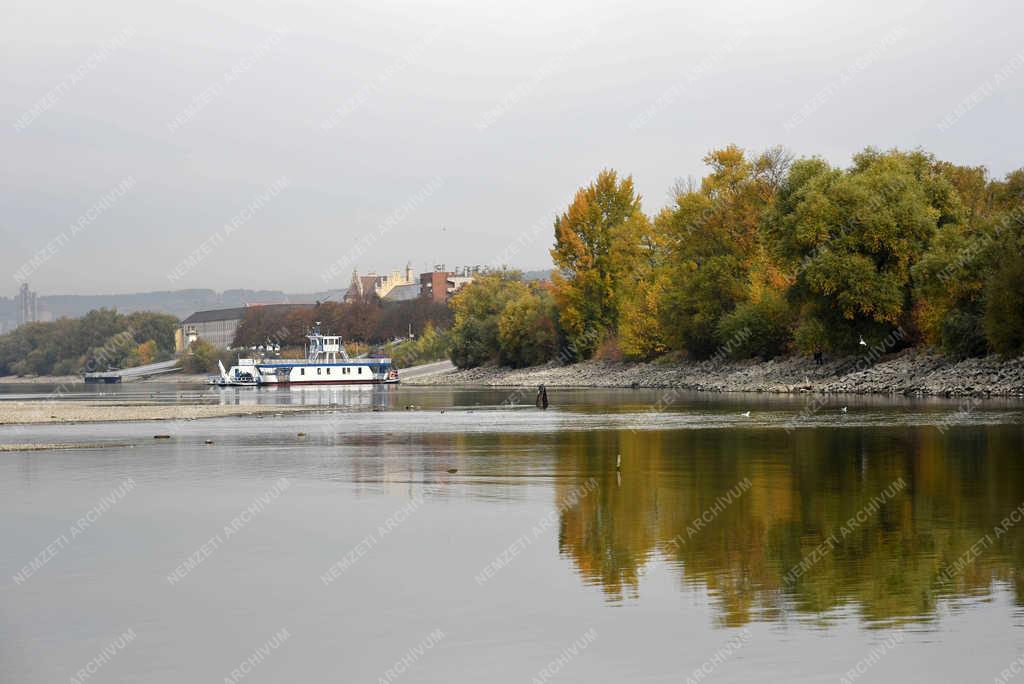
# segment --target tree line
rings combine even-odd
[[[305,336],[318,320],[325,334],[341,335],[348,341],[372,345],[381,345],[397,338],[407,337],[411,331],[414,336],[422,334],[428,325],[437,328],[449,328],[452,318],[451,310],[445,304],[437,304],[426,298],[386,303],[372,293],[360,298],[342,302],[325,301],[306,307],[285,308],[277,307],[248,307],[235,335],[232,347],[246,347],[264,344],[268,341],[284,346],[301,347],[307,342]]]
[[[100,308],[89,312],[79,319],[61,318],[56,321],[24,324],[10,333],[0,336],[0,375],[71,375],[87,370],[98,371],[147,364],[172,358],[175,348],[175,332],[179,324],[174,316],[149,312],[138,312],[125,315],[111,309]]]
[[[895,348],[929,344],[957,358],[997,353],[1010,357],[1024,353],[1024,168],[993,180],[984,167],[959,166],[922,151],[864,149],[847,168],[835,168],[820,157],[796,159],[781,147],[753,155],[732,144],[703,158],[711,170],[701,181],[676,182],[670,204],[652,216],[645,215],[632,178],[604,169],[590,185],[580,188],[566,210],[554,219],[553,275],[550,289],[525,284],[513,272],[486,277],[468,286],[453,299],[452,361],[463,368],[490,361],[527,366],[557,357],[650,359],[665,355],[690,359],[770,357],[792,353],[847,355],[861,346],[896,340]]]

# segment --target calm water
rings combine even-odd
[[[0,442],[102,441],[104,449],[0,453],[0,682],[222,682],[685,681],[703,666],[707,682],[820,682],[861,681],[991,682],[1024,651],[1024,516],[1024,404],[1008,401],[965,406],[952,402],[838,397],[812,413],[800,397],[684,395],[654,414],[659,392],[554,391],[549,411],[504,405],[508,392],[412,388],[258,391],[128,385],[102,389],[110,399],[325,404],[325,413],[181,422],[0,428]],[[49,393],[52,387],[7,387],[3,398]]]

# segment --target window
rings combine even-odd
[[[363,369],[364,368],[360,367],[358,369],[358,374],[362,374]]]
[[[305,369],[303,368],[301,369],[300,370],[300,375],[304,375],[305,373],[304,374]]]
[[[330,375],[331,373],[331,369],[329,366],[327,369],[327,374]]]
[[[322,368],[318,367],[317,370],[318,375],[321,375],[322,373]]]

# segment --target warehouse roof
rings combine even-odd
[[[182,321],[183,324],[205,323],[209,322],[239,320],[243,319],[250,306],[243,306],[223,309],[200,311],[194,313]],[[269,309],[288,308],[307,308],[313,305],[309,303],[300,303],[290,304],[280,304],[250,305],[264,307]]]

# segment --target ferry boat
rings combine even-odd
[[[310,384],[394,384],[399,382],[398,372],[390,358],[376,357],[352,359],[343,348],[342,337],[322,334],[318,323],[306,336],[308,340],[305,359],[261,358],[239,358],[238,363],[227,370],[219,363],[220,375],[209,377],[209,384],[224,386],[303,385]]]

